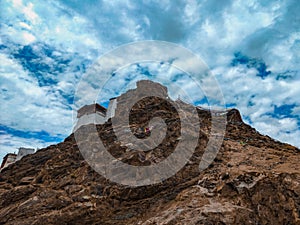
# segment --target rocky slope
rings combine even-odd
[[[0,174],[0,224],[186,224],[300,224],[300,153],[298,149],[290,145],[275,141],[269,137],[261,135],[248,125],[243,122],[238,111],[234,109],[228,111],[226,133],[222,146],[213,162],[206,170],[199,172],[198,166],[208,141],[211,124],[210,112],[199,108],[197,109],[201,126],[197,148],[186,165],[172,177],[157,184],[138,187],[130,187],[111,182],[97,173],[86,163],[79,150],[73,134],[57,145],[53,145],[25,157],[4,169]],[[131,110],[130,123],[130,128],[133,133],[139,127],[145,126],[151,117],[159,115],[167,122],[167,133],[161,144],[151,151],[143,152],[131,151],[120,145],[114,133],[111,119],[105,125],[97,125],[97,131],[108,150],[115,157],[127,164],[145,166],[159,162],[170,155],[177,143],[180,136],[180,120],[176,111],[172,105],[158,97],[148,97],[135,104]],[[92,125],[80,127],[79,132],[87,133],[92,129]],[[119,97],[119,101],[132,97],[133,92],[129,92]],[[86,144],[93,145],[93,140],[88,140]],[[167,90],[161,87],[161,93],[165,94]],[[178,102],[173,104],[186,104]],[[147,138],[146,134],[141,138]]]

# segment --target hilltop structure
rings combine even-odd
[[[76,124],[73,129],[73,133],[74,132],[82,126],[84,125],[93,124],[104,124],[110,118],[114,116],[115,111],[117,104],[117,99],[115,98],[111,98],[109,104],[108,109],[96,103],[90,105],[86,105],[80,108],[77,112],[77,120]]]
[[[109,180],[95,171],[87,162],[79,148],[80,142],[75,138],[76,132],[68,137],[62,142],[40,150],[5,168],[0,175],[0,224],[14,225],[18,224],[105,224],[110,225],[121,224],[246,224],[300,224],[300,151],[296,147],[276,141],[269,137],[261,134],[249,125],[244,123],[238,109],[226,110],[227,122],[225,137],[216,157],[207,169],[200,171],[199,166],[211,137],[211,118],[212,112],[217,116],[225,112],[195,107],[199,116],[200,129],[196,130],[190,125],[189,133],[191,137],[199,134],[197,147],[191,149],[189,140],[185,142],[186,150],[194,151],[189,160],[174,176],[155,184],[137,187],[126,186]],[[188,117],[189,112],[185,111],[184,102],[170,100],[171,104],[164,100],[167,90],[160,84],[140,81],[137,86],[147,93],[159,95],[146,98],[139,97],[139,91],[130,90],[116,98],[118,109],[114,112],[113,107],[104,109],[96,105],[88,106],[78,112],[79,119],[93,114],[102,115],[102,121],[109,119],[105,124],[96,125],[98,135],[109,152],[115,159],[111,164],[120,161],[129,165],[143,167],[155,166],[168,158],[175,151],[182,136],[181,129],[181,119],[176,108],[171,105],[179,104]],[[146,126],[155,115],[161,117],[166,123],[166,133],[161,129],[153,129],[150,136],[157,134],[165,137],[158,146],[146,152],[144,146],[135,151],[131,151],[131,146],[122,144],[119,138],[126,137],[137,128]],[[130,99],[134,105],[130,108],[130,128],[119,126],[118,140],[110,118],[113,111],[116,118],[125,119],[124,110],[130,107],[127,103]],[[89,134],[83,142],[90,149],[98,147],[99,141],[94,139],[89,126],[80,126],[79,133]],[[141,173],[129,174],[116,165],[107,173],[115,173],[117,177],[124,179],[124,175],[134,176],[139,180]],[[103,156],[103,151],[94,151],[89,155],[97,161]],[[144,140],[152,141],[145,136]],[[136,99],[140,99],[136,104]],[[168,168],[173,168],[171,164]]]
[[[3,158],[2,163],[0,169],[0,171],[9,165],[14,163],[19,160],[23,157],[29,154],[33,154],[35,151],[35,149],[31,148],[20,147],[18,150],[18,154],[10,153],[9,153]]]
[[[21,158],[29,154],[33,154],[35,151],[36,150],[32,148],[28,148],[20,147],[18,150],[18,155],[17,153],[16,161],[20,160]]]
[[[73,133],[81,127],[81,126],[91,124],[100,125],[105,123],[111,118],[115,116],[115,112],[118,103],[122,103],[124,100],[124,96],[133,100],[135,103],[139,97],[134,88],[126,92],[126,95],[122,95],[118,97],[111,98],[107,109],[99,104],[98,103],[94,103],[90,105],[85,105],[77,111],[77,120],[76,124],[73,129]],[[159,96],[165,98],[169,98],[168,95],[167,88],[160,84],[149,80],[141,80],[136,83],[137,89],[149,92],[147,93],[155,92]]]
[[[13,163],[16,161],[17,154],[12,153],[8,153],[8,154],[4,156],[0,169],[0,171],[4,168]]]

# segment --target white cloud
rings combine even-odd
[[[39,131],[43,130],[53,135],[61,134],[66,135],[70,132],[71,122],[70,105],[62,95],[71,96],[87,65],[91,64],[100,55],[122,44],[138,40],[156,39],[175,42],[186,47],[202,57],[217,77],[227,103],[236,104],[245,118],[252,120],[252,125],[260,131],[280,140],[299,145],[299,128],[296,122],[299,118],[300,74],[300,31],[299,15],[300,5],[297,1],[254,1],[250,0],[224,1],[213,0],[206,1],[151,1],[42,1],[2,0],[1,4],[1,36],[0,43],[7,47],[2,49],[0,70],[1,76],[1,124],[22,130]],[[27,69],[22,67],[20,60],[12,58],[24,45],[30,45],[38,58],[36,62],[49,66],[49,71],[43,71],[41,76],[46,80],[53,79],[58,83],[40,86],[38,78]],[[258,71],[245,65],[230,66],[231,61],[235,52],[240,52],[249,57],[262,59],[273,73],[263,80],[256,75]],[[117,77],[110,80],[109,86],[100,97],[104,101],[120,92],[127,84],[124,78],[134,71],[136,76],[131,75],[131,79],[146,78],[130,67],[119,72]],[[166,63],[162,65],[148,64],[147,67],[152,73],[164,78],[166,86],[173,79],[177,71]],[[279,106],[285,104],[296,105],[292,113],[296,118],[277,119],[272,117],[275,105]],[[181,88],[195,101],[204,95],[192,85],[189,79],[183,77],[177,81]],[[286,79],[275,79],[279,73],[288,73],[290,77]],[[43,52],[46,45],[51,50],[51,57]],[[171,93],[176,99],[177,89]],[[60,60],[60,71],[56,68]],[[187,60],[191,69],[194,65]]]
[[[36,40],[36,38],[31,34],[27,32],[23,32],[22,36],[23,34],[23,37],[25,46],[26,45],[30,44]]]
[[[56,1],[51,2],[29,1],[31,2],[13,1],[12,6],[8,0],[1,3],[2,7],[6,8],[1,15],[2,22],[6,27],[3,31],[2,35],[17,43],[24,45],[30,44],[35,41],[45,43],[59,49],[82,55],[86,58],[94,58],[97,52],[102,49],[101,43],[96,35],[95,30],[86,19],[78,15],[73,11],[69,11]],[[11,27],[11,23],[15,24]],[[23,31],[24,27],[27,31]],[[24,33],[21,36],[20,33]]]
[[[268,77],[264,80],[257,76],[256,75],[257,71],[254,69],[249,69],[245,66],[238,66],[233,68],[227,67],[213,69],[213,73],[217,75],[218,79],[223,81],[220,83],[225,99],[226,103],[234,103],[241,112],[244,118],[249,118],[253,126],[261,132],[279,140],[291,143],[299,147],[299,136],[295,135],[299,133],[299,128],[297,124],[298,119],[288,118],[279,119],[274,117],[274,106],[299,104],[300,89],[298,88],[300,84],[299,80],[292,81],[286,80],[277,81],[274,76]],[[297,115],[297,106],[293,111],[294,115]]]
[[[71,129],[71,112],[66,109],[60,96],[56,96],[52,91],[52,90],[46,87],[40,87],[37,82],[33,77],[29,76],[17,62],[8,58],[5,54],[0,54],[0,58],[2,65],[0,72],[1,74],[1,82],[0,86],[2,90],[6,90],[0,99],[1,109],[1,113],[0,124],[17,129],[27,131],[45,131],[52,135],[61,134],[67,135]]]
[[[0,131],[0,144],[1,148],[0,153],[0,163],[2,159],[7,153],[11,153],[15,152],[17,155],[18,151],[18,148],[21,147],[26,147],[30,148],[39,149],[43,148],[55,143],[56,142],[47,142],[39,139],[31,138],[25,138],[19,137],[9,134]]]

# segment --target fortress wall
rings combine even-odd
[[[104,124],[106,121],[106,117],[99,113],[94,113],[92,114],[84,115],[80,117],[77,121],[76,125],[73,129],[73,133],[74,132],[80,127],[84,125],[93,124]]]
[[[109,104],[106,115],[106,120],[108,120],[110,118],[114,117],[116,108],[117,106],[117,99],[115,98],[112,99],[111,98]]]
[[[33,154],[35,151],[35,149],[30,148],[26,148],[22,147],[21,148],[20,147],[17,155],[16,160],[17,161],[21,159],[21,158],[29,154]]]

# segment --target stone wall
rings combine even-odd
[[[29,154],[33,154],[35,151],[36,150],[32,148],[28,148],[20,147],[16,158],[16,161],[21,159],[23,157]]]
[[[114,117],[115,113],[115,110],[117,106],[117,98],[114,98],[110,99],[110,102],[107,110],[106,117],[106,121],[110,118]]]
[[[16,160],[17,155],[16,154],[8,153],[3,159],[0,169],[0,171],[4,168],[11,164],[15,162]]]
[[[79,118],[78,119],[76,124],[74,128],[73,127],[73,132],[74,132],[79,128],[84,125],[93,124],[104,124],[106,121],[107,120],[105,116],[103,116],[103,114],[96,112],[96,113],[85,115],[84,115]]]

